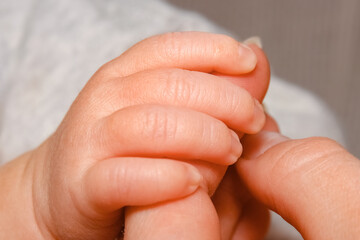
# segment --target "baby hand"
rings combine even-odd
[[[261,106],[247,91],[224,79],[204,72],[215,72],[234,75],[249,72],[256,66],[256,56],[249,48],[226,36],[201,33],[176,33],[153,37],[139,43],[119,57],[101,67],[88,82],[75,101],[56,132],[38,148],[1,169],[13,168],[17,165],[22,166],[20,172],[13,170],[23,179],[25,189],[22,195],[26,202],[23,207],[29,210],[36,223],[29,232],[40,232],[43,239],[112,239],[117,236],[123,223],[123,207],[147,205],[171,199],[181,198],[194,192],[201,183],[206,189],[210,183],[203,184],[202,176],[196,168],[190,164],[192,159],[201,160],[223,165],[229,165],[235,162],[241,154],[242,147],[234,130],[249,133],[259,132],[264,123],[265,117]],[[20,231],[13,231],[8,237],[15,239],[25,235]],[[22,226],[14,226],[9,222],[10,228],[18,229]],[[12,201],[10,195],[4,201]]]

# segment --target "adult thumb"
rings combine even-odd
[[[333,140],[317,137],[298,140],[290,140],[277,133],[264,131],[258,134],[246,136],[243,140],[244,154],[241,160],[237,164],[237,171],[255,198],[279,214],[299,231],[305,239],[360,239],[360,161],[349,153]]]

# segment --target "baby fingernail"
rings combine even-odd
[[[203,177],[197,169],[198,168],[196,168],[192,166],[188,166],[189,176],[188,180],[189,182],[189,191],[192,192],[196,190],[200,185],[203,181]]]
[[[232,164],[235,163],[241,155],[242,153],[242,146],[239,139],[238,135],[232,130],[230,130],[231,134],[231,152],[229,161],[231,165]]]
[[[253,70],[255,68],[257,61],[257,57],[253,50],[248,46],[245,44],[240,43],[239,52],[239,54],[241,58],[241,63],[244,70],[245,71],[249,72]]]
[[[253,44],[262,49],[262,43],[261,38],[257,36],[252,36],[254,37],[251,37],[247,39],[243,42],[245,45],[249,45]]]
[[[265,123],[266,119],[265,113],[263,107],[257,99],[254,99],[254,110],[250,133],[256,133],[260,131],[263,127]]]

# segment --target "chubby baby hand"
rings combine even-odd
[[[255,133],[261,129],[265,121],[265,116],[261,106],[247,91],[228,80],[214,74],[238,75],[252,71],[256,64],[256,56],[250,48],[224,35],[193,32],[173,33],[152,37],[135,45],[119,57],[102,66],[89,81],[76,99],[55,133],[36,149],[26,154],[3,168],[10,168],[18,163],[24,173],[18,173],[28,184],[22,184],[28,188],[22,192],[26,201],[24,205],[36,223],[26,235],[21,232],[21,226],[17,226],[19,230],[7,235],[15,239],[33,234],[28,238],[59,239],[113,239],[120,233],[123,223],[123,207],[128,206],[140,206],[183,197],[193,193],[200,185],[206,188],[202,174],[191,164],[192,160],[200,160],[226,166],[234,163],[243,151],[236,132]],[[10,228],[15,225],[9,222]]]

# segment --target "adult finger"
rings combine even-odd
[[[209,197],[207,192],[200,188],[194,193],[187,197],[178,200],[161,203],[152,206],[134,207],[126,208],[125,215],[125,239],[162,240],[168,239],[179,240],[183,239],[192,240],[220,240],[220,234],[218,218],[214,207]]]
[[[267,113],[266,114],[266,120],[264,126],[262,130],[265,131],[276,132],[280,133],[280,129],[277,123],[273,117]]]
[[[242,148],[238,136],[221,121],[205,114],[184,108],[160,105],[138,105],[126,108],[120,110],[100,121],[93,131],[94,136],[93,141],[96,146],[93,150],[96,157],[103,159],[118,156],[164,157],[179,159],[195,159],[204,160],[224,165],[228,165],[234,163],[240,156],[242,152]]]
[[[257,59],[255,54],[247,45],[240,43],[229,36],[202,32],[177,32],[173,33],[168,33],[148,38],[136,44],[120,56],[103,66],[102,69],[115,77],[125,76],[148,69],[172,67],[205,72],[219,72],[227,74],[241,74],[249,72],[253,70],[256,64]]]
[[[269,212],[265,207],[254,200],[238,176],[235,169],[231,166],[226,173],[226,174],[212,198],[213,202],[218,214],[221,232],[221,239],[228,240],[232,239],[237,240],[244,239],[248,240],[263,239],[267,231],[270,219],[269,216]]]
[[[232,237],[231,240],[262,240],[265,236],[269,227],[270,221],[270,213],[268,209],[258,202],[252,199],[246,203],[242,208],[242,214],[238,222]]]
[[[235,230],[238,222],[242,214],[243,208],[244,203],[249,200],[250,196],[245,187],[241,183],[239,184],[235,170],[230,166],[227,170],[225,175],[213,196],[212,195],[212,200],[216,209],[219,219],[220,228],[221,232],[221,239],[228,240],[232,239]]]
[[[142,158],[111,158],[99,162],[89,169],[87,171],[83,179],[83,186],[85,190],[86,201],[98,212],[105,213],[115,211],[125,206],[150,205],[162,201],[180,198],[188,195],[194,192],[199,186],[202,181],[202,176],[196,168],[187,163],[168,159]]]
[[[322,138],[311,138],[299,140],[289,140],[276,133],[264,132],[257,135],[247,136],[243,141],[245,151],[243,159],[237,163],[237,171],[255,197],[261,202],[278,213],[298,229],[305,239],[358,239],[360,235],[359,223],[360,219],[360,170],[360,161],[350,154],[338,144],[330,139]]]

